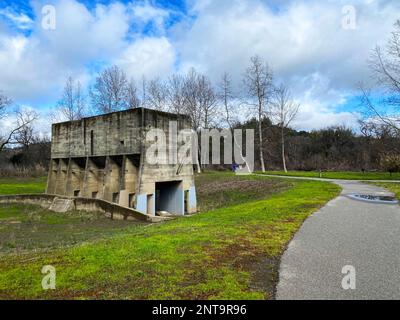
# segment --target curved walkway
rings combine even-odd
[[[347,195],[357,193],[363,194],[392,195],[383,189],[357,181],[318,179],[332,182],[340,185],[343,189],[342,194],[308,218],[290,243],[281,260],[280,275],[276,295],[276,299],[400,299],[400,205],[378,204],[350,199]],[[342,281],[346,274],[342,274],[343,267],[349,265],[355,267],[355,280],[356,288],[345,290],[342,286]]]

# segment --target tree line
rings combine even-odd
[[[354,133],[352,129],[344,127],[336,127],[308,132],[301,132],[291,129],[291,125],[296,117],[301,107],[293,97],[290,89],[286,84],[276,83],[273,71],[267,62],[259,56],[253,56],[243,74],[239,91],[233,84],[232,78],[229,72],[224,72],[217,83],[213,83],[208,76],[200,73],[193,68],[184,74],[174,74],[165,79],[157,78],[148,81],[143,77],[140,82],[128,78],[125,72],[117,66],[108,67],[97,75],[92,85],[85,93],[80,82],[70,76],[66,81],[62,94],[52,114],[53,121],[73,121],[88,116],[141,107],[182,114],[190,115],[192,129],[199,132],[201,128],[254,128],[256,133],[256,142],[257,168],[261,170],[274,169],[328,170],[332,169],[345,170],[395,170],[399,167],[400,95],[400,20],[395,25],[389,41],[384,48],[376,47],[372,52],[369,62],[372,77],[375,81],[375,86],[369,88],[359,83],[360,107],[364,113],[364,119],[360,120],[358,134]],[[26,152],[31,145],[47,144],[46,138],[39,139],[33,128],[39,114],[33,111],[14,107],[12,100],[0,93],[0,120],[12,114],[14,121],[8,129],[3,129],[0,138],[0,160],[5,157],[4,152],[14,156],[16,152]],[[381,92],[382,98],[378,101],[372,98],[372,92]],[[200,163],[196,168],[201,171]],[[384,110],[393,110],[389,114]]]
[[[53,119],[62,119],[70,121],[77,120],[89,115],[94,115],[141,107],[181,114],[190,115],[192,129],[197,132],[202,128],[228,128],[232,130],[244,120],[237,116],[241,113],[243,119],[255,117],[258,122],[257,130],[260,148],[258,152],[261,169],[265,172],[263,126],[264,118],[268,117],[277,123],[281,129],[282,162],[286,171],[285,140],[285,129],[289,126],[296,116],[300,106],[293,99],[289,88],[283,84],[275,85],[272,71],[268,64],[258,56],[254,56],[250,60],[248,68],[244,72],[241,91],[235,90],[231,76],[227,71],[222,75],[220,81],[214,85],[208,77],[192,68],[185,74],[174,74],[166,79],[155,78],[149,81],[142,79],[141,89],[133,79],[129,80],[125,72],[117,66],[112,66],[100,72],[85,96],[82,91],[80,82],[70,78],[66,82],[62,96],[53,115]],[[196,168],[201,171],[200,164]]]

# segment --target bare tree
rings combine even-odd
[[[230,129],[233,132],[233,123],[237,121],[234,119],[234,115],[236,112],[234,104],[233,105],[231,101],[235,98],[234,97],[232,86],[232,82],[231,77],[229,73],[225,72],[222,76],[221,81],[219,85],[219,92],[218,96],[221,101],[223,106],[223,110],[222,112],[224,120]]]
[[[185,78],[183,90],[184,101],[185,105],[185,113],[189,115],[191,120],[192,125],[192,129],[196,131],[196,132],[200,130],[202,123],[203,117],[199,103],[198,92],[198,78],[199,76],[194,68],[191,68]]]
[[[173,74],[167,81],[167,87],[168,99],[169,111],[178,114],[182,114],[186,112],[185,107],[185,98],[184,94],[185,78],[181,75],[177,74]]]
[[[389,127],[390,127],[400,133],[400,125],[399,120],[395,115],[389,114],[389,115],[383,110],[387,107],[385,99],[380,101],[377,103],[372,97],[371,89],[365,87],[361,82],[359,85],[360,95],[359,100],[360,98],[360,105],[365,108],[366,111],[364,113],[365,118],[364,122],[374,122],[378,120],[381,123]]]
[[[10,99],[4,95],[0,93],[0,120],[6,116],[7,112],[7,107],[12,103],[11,99]]]
[[[15,139],[16,143],[20,145],[24,148],[26,149],[37,139],[37,135],[34,131],[33,123],[28,123],[19,130],[17,131],[15,135]]]
[[[267,113],[267,109],[273,90],[273,73],[269,66],[259,56],[255,56],[250,59],[250,65],[247,69],[243,79],[245,87],[246,87],[248,96],[252,101],[248,103],[250,106],[250,111],[252,116],[256,117],[258,122],[259,140],[259,157],[262,171],[265,172],[265,167],[263,151],[263,145],[262,122]]]
[[[388,97],[383,99],[378,104],[371,97],[371,90],[366,88],[361,84],[361,104],[369,110],[369,116],[377,117],[382,122],[400,132],[400,19],[394,24],[394,30],[385,48],[382,48],[378,46],[374,49],[369,62],[373,77],[376,83],[384,91],[384,95]],[[394,109],[396,113],[387,114],[382,110],[387,109]]]
[[[72,77],[68,77],[64,89],[62,97],[57,103],[57,111],[60,113],[63,120],[73,121],[82,119],[86,115],[85,104],[85,99],[82,92],[81,84],[79,81],[75,81]]]
[[[142,107],[146,107],[147,105],[147,81],[144,75],[142,75],[141,88],[141,95],[142,93],[141,101],[141,105]]]
[[[166,111],[168,108],[168,96],[167,87],[165,83],[159,78],[155,78],[148,83],[146,91],[146,102],[147,106],[153,109],[162,111]]]
[[[12,104],[12,100],[0,93],[0,121],[5,119],[12,124],[2,127],[0,130],[0,153],[8,146],[17,145],[21,146],[26,150],[30,144],[34,142],[35,136],[33,122],[38,119],[38,115],[35,111],[28,109],[24,109],[17,107],[11,109]]]
[[[7,117],[7,116],[9,112],[8,108],[12,103],[11,99],[4,95],[0,92],[0,121]],[[7,144],[10,139],[7,139],[7,135],[1,132],[0,133],[0,151],[2,151]]]
[[[190,116],[192,127],[192,129],[199,134],[201,129],[210,127],[215,121],[217,113],[217,97],[210,80],[206,76],[199,74],[193,67],[185,77],[182,89],[184,113]],[[197,171],[201,173],[200,160],[198,160],[197,167]],[[200,149],[199,151],[199,159],[200,157]]]
[[[12,123],[11,128],[5,132],[1,133],[0,138],[0,152],[3,151],[6,146],[10,145],[14,145],[30,143],[33,137],[33,130],[31,125],[34,121],[38,119],[38,114],[34,111],[27,109],[16,108],[10,112],[10,118],[16,118]]]
[[[202,115],[204,128],[209,128],[215,124],[215,122],[218,110],[217,109],[217,96],[210,80],[204,75],[199,75],[197,81],[197,89],[198,99],[200,110],[200,114]]]
[[[235,114],[237,114],[237,108],[232,101],[235,99],[235,95],[233,91],[231,77],[229,73],[225,72],[222,76],[221,81],[219,85],[219,91],[218,96],[222,104],[223,108],[222,114],[224,120],[228,126],[233,138],[233,141],[236,149],[240,150],[240,155],[241,159],[245,164],[248,172],[251,172],[250,168],[246,159],[243,155],[242,150],[242,146],[238,142],[234,133],[234,125],[239,122]]]
[[[270,110],[271,118],[276,121],[280,129],[281,133],[281,140],[282,162],[284,171],[287,172],[286,162],[285,147],[285,131],[290,125],[297,115],[301,105],[293,101],[291,94],[288,88],[282,84],[275,90],[271,103],[271,108]]]
[[[138,90],[135,81],[132,79],[131,79],[127,86],[127,97],[128,107],[131,109],[138,108],[141,106],[141,102],[138,96]]]
[[[198,74],[196,70],[193,67],[188,73],[185,79],[183,90],[184,103],[185,107],[185,112],[191,117],[193,129],[197,131],[201,128],[207,128],[215,122],[217,114],[217,96],[210,80],[205,75]]]
[[[199,135],[201,127],[203,117],[199,103],[198,92],[198,74],[193,67],[188,73],[185,78],[183,90],[184,103],[185,107],[185,113],[190,117],[192,129],[194,131]],[[197,172],[201,174],[200,157],[201,159],[200,153],[199,142],[198,144],[198,153],[196,159],[196,164]]]
[[[94,86],[90,89],[90,94],[94,111],[100,113],[108,113],[123,110],[128,108],[128,100],[127,95],[128,89],[128,81],[125,72],[115,65],[106,69],[97,76]]]

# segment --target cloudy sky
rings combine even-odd
[[[357,83],[370,81],[367,60],[373,47],[384,44],[393,29],[394,22],[400,18],[400,1],[396,0],[220,0],[122,0],[118,1],[60,0],[1,0],[0,5],[0,90],[10,96],[18,104],[39,110],[44,116],[53,108],[60,95],[67,76],[72,76],[80,80],[86,87],[90,85],[97,72],[107,66],[114,64],[121,66],[129,76],[137,79],[157,77],[165,77],[174,72],[183,72],[193,67],[206,74],[216,83],[224,71],[229,71],[233,76],[236,86],[240,88],[241,78],[251,56],[258,54],[266,60],[274,70],[277,82],[283,82],[291,86],[295,97],[302,105],[300,114],[295,124],[296,128],[309,130],[336,124],[355,126],[358,112]],[[55,31],[46,27],[48,13],[46,5],[51,5],[56,9]]]

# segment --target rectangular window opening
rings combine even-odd
[[[90,132],[90,151],[91,155],[94,155],[94,133],[92,129]]]
[[[115,193],[113,193],[112,199],[113,197],[113,202],[118,204],[119,202],[119,192]]]
[[[131,193],[130,195],[129,193],[129,206],[130,208],[134,208],[135,206],[135,193]]]

